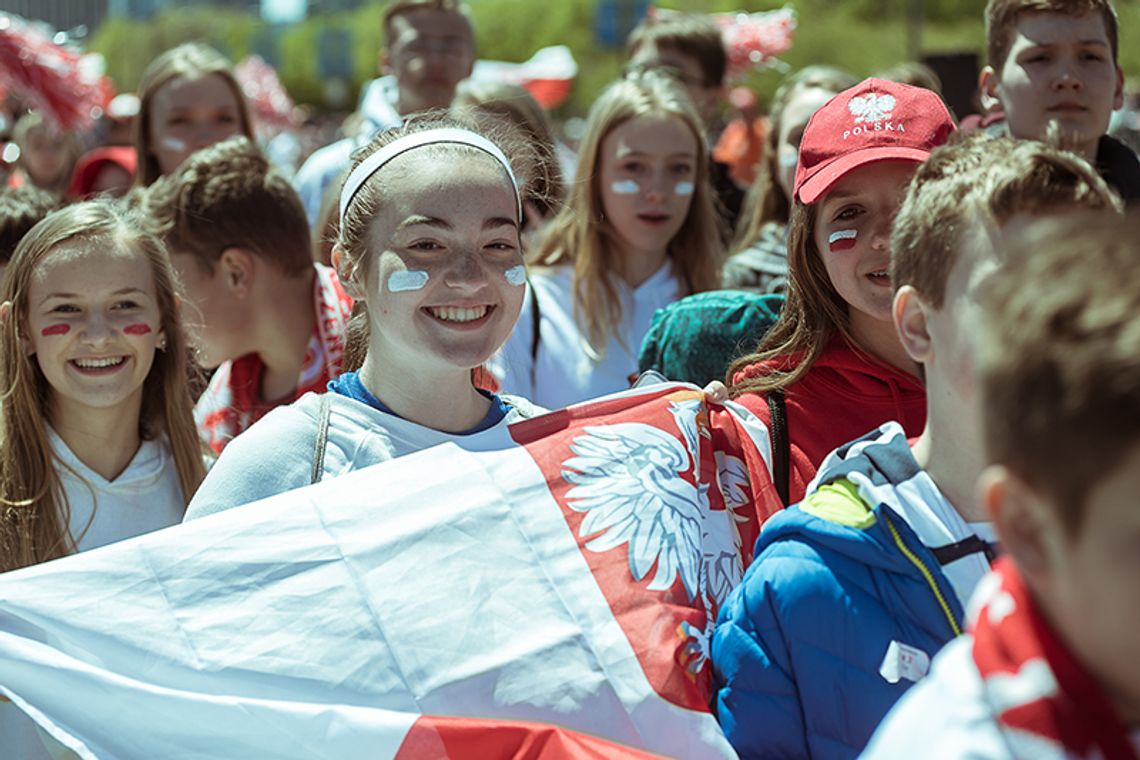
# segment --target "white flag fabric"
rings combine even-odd
[[[736,405],[708,407],[692,387],[672,385],[626,392],[514,425],[498,450],[474,453],[448,444],[227,512],[111,546],[0,576],[0,690],[81,758],[295,758],[521,756],[532,757],[616,757],[626,751],[605,742],[675,757],[734,757],[711,713],[707,640],[720,602],[742,574],[758,531],[760,492],[769,490],[767,437],[761,423]],[[571,740],[535,751],[534,736],[552,729]],[[464,744],[475,736],[492,744]]]

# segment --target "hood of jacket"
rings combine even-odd
[[[765,524],[756,549],[758,556],[763,544],[789,538],[801,538],[867,566],[918,578],[938,591],[949,613],[959,622],[964,618],[962,606],[936,559],[911,526],[921,522],[928,533],[946,516],[930,515],[930,499],[917,487],[910,487],[926,476],[915,460],[901,425],[891,422],[835,450],[822,462],[801,503],[778,514]],[[952,541],[951,528],[946,528],[946,541]]]

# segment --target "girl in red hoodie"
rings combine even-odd
[[[789,279],[787,299],[780,318],[753,353],[736,361],[727,373],[732,396],[763,419],[773,432],[773,489],[762,495],[761,511],[800,501],[821,460],[837,447],[892,419],[901,423],[909,435],[919,435],[925,422],[925,394],[918,366],[905,354],[890,319],[893,291],[888,273],[891,222],[915,168],[954,131],[953,121],[941,99],[931,91],[870,78],[830,99],[811,119],[803,135],[794,187],[794,203],[789,224]]]

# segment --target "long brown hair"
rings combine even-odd
[[[22,567],[75,552],[76,542],[69,532],[70,510],[60,482],[45,423],[52,390],[35,359],[26,353],[22,339],[28,318],[28,289],[38,266],[62,244],[79,241],[117,247],[145,257],[152,268],[166,349],[156,352],[152,366],[144,382],[139,425],[140,438],[148,441],[164,433],[169,441],[184,500],[187,504],[204,477],[203,448],[194,422],[188,380],[190,355],[178,312],[177,282],[163,245],[115,201],[93,200],[66,207],[47,216],[20,242],[9,265],[0,296],[10,311],[0,324],[0,446],[5,454],[0,460],[0,572]]]
[[[604,215],[600,183],[601,143],[610,132],[631,119],[648,115],[678,117],[694,135],[698,146],[693,198],[685,222],[668,245],[668,255],[690,294],[718,288],[723,252],[708,174],[708,148],[702,122],[684,89],[671,77],[657,70],[636,71],[609,86],[591,107],[580,148],[577,172],[564,209],[551,223],[544,238],[527,263],[542,266],[572,265],[573,316],[595,356],[601,356],[622,316],[621,300],[611,278],[620,265],[617,234]]]
[[[215,74],[222,78],[234,96],[241,122],[241,133],[251,140],[255,139],[252,119],[247,101],[233,71],[232,63],[218,51],[207,45],[195,42],[181,45],[166,51],[158,56],[147,66],[138,85],[139,109],[134,124],[134,143],[137,154],[136,186],[147,187],[163,174],[152,149],[150,123],[153,98],[162,87],[175,78],[197,79],[205,75]]]
[[[777,322],[765,335],[755,352],[738,359],[729,367],[726,380],[734,397],[747,392],[765,392],[785,387],[799,380],[810,368],[836,334],[844,336],[851,345],[858,345],[850,331],[849,306],[832,284],[814,238],[814,229],[818,212],[818,204],[806,205],[796,201],[792,209],[789,225],[788,259],[789,273],[786,299]],[[739,382],[733,382],[734,376],[743,371],[744,375]],[[753,364],[766,364],[749,372],[745,371]]]

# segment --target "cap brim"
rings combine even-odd
[[[867,148],[843,155],[820,169],[803,183],[796,191],[796,197],[802,204],[813,204],[837,182],[853,170],[874,162],[890,160],[907,160],[919,163],[923,162],[930,156],[930,151],[914,148],[892,146],[888,147]]]

